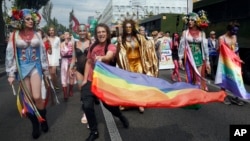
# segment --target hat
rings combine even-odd
[[[22,9],[21,12],[22,10],[23,18],[29,15],[31,15],[32,10],[30,9]]]
[[[33,9],[22,9],[22,10],[15,8],[17,7],[12,7],[12,8],[7,17],[6,23],[12,26],[13,28],[20,29],[24,26],[22,26],[24,23],[24,17],[28,16],[26,15],[31,15],[32,17],[33,22],[34,20],[35,25],[38,25],[40,23],[41,17],[37,10]]]
[[[215,34],[215,31],[211,31],[210,34]]]
[[[193,13],[189,13],[188,15],[188,19],[193,19],[191,20],[197,21],[199,17],[197,13],[191,12]]]

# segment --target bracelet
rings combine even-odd
[[[73,68],[75,64],[73,63],[71,63],[70,66],[71,70]]]

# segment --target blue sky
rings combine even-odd
[[[95,11],[99,11],[102,12],[104,8],[105,8],[109,1],[110,0],[50,0],[51,3],[52,1],[53,6],[51,18],[55,17],[59,22],[60,23],[65,26],[68,27],[69,23],[69,13],[70,13],[73,8],[74,10],[74,14],[81,24],[82,23],[87,23],[87,20],[88,16],[95,16],[97,15]],[[44,26],[45,24],[46,23],[42,21],[40,25],[40,26]],[[8,5],[9,8],[10,6],[10,4],[6,4]],[[7,3],[8,0],[6,0]]]

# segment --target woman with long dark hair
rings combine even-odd
[[[158,75],[158,61],[155,50],[154,43],[152,40],[146,40],[144,36],[140,34],[139,33],[136,28],[136,24],[134,20],[131,19],[127,20],[127,19],[123,22],[122,26],[123,30],[121,38],[117,46],[119,50],[118,55],[118,66],[123,69],[131,72],[147,74],[147,75],[157,77]],[[143,107],[139,107],[139,112],[141,113],[145,112]]]
[[[176,78],[177,78],[178,81],[181,82],[181,80],[179,72],[179,68],[178,59],[179,61],[178,51],[179,43],[180,41],[178,33],[173,33],[172,37],[171,50],[172,54],[172,58],[174,65],[174,69],[171,77],[173,81],[176,81],[175,77]]]

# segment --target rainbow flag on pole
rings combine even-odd
[[[225,92],[221,91],[217,92],[207,92],[200,89],[196,86],[188,83],[183,82],[179,82],[172,84],[162,79],[148,76],[147,75],[129,72],[118,68],[107,65],[101,62],[96,62],[93,76],[92,87],[92,92],[100,99],[106,103],[110,105],[117,106],[129,106],[140,107],[138,106],[147,107],[166,107],[171,108],[189,106],[189,105],[206,103],[213,102],[222,102],[226,96]]]
[[[215,83],[216,84],[223,88],[224,88],[232,92],[234,95],[244,99],[250,99],[250,94],[246,91],[243,80],[242,76],[242,72],[241,67],[242,61],[233,51],[228,48],[226,44],[222,44],[220,47],[220,53],[218,65],[216,74]]]

